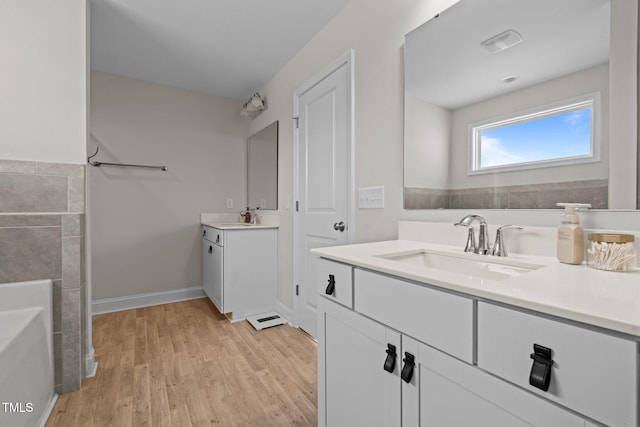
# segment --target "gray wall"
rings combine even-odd
[[[103,73],[91,73],[91,139],[88,150],[92,154],[97,145],[101,152],[92,160],[169,166],[167,171],[87,166],[90,191],[92,273],[92,295],[93,301],[156,292],[174,291],[202,285],[200,214],[204,212],[239,212],[244,207],[246,195],[246,140],[248,136],[248,119],[240,117],[241,101],[216,97]],[[227,199],[233,199],[233,209],[227,209]]]

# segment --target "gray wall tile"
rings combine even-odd
[[[61,386],[63,382],[63,353],[62,334],[63,333],[59,332],[54,334],[53,338],[54,350],[54,385]]]
[[[450,190],[442,189],[419,188],[411,187],[406,187],[404,194],[404,209],[445,209],[449,208],[450,202]]]
[[[52,308],[53,322],[53,332],[57,333],[62,331],[62,290],[61,281],[62,280],[58,279],[53,281],[52,296],[53,304]]]
[[[29,228],[0,228],[0,275],[0,282],[11,282],[42,279],[61,279],[61,227],[31,227]]]
[[[84,166],[68,176],[68,212],[85,212],[85,179]]]
[[[81,247],[82,247],[81,237],[70,236],[62,237],[62,285],[63,289],[79,289],[81,284],[82,275],[81,274],[82,258],[83,258]]]
[[[38,174],[49,175],[55,175],[68,176],[73,175],[78,173],[78,171],[84,168],[84,165],[78,164],[55,163],[43,162],[37,162],[36,170]]]
[[[61,220],[60,215],[48,215],[44,214],[40,215],[31,215],[17,214],[13,215],[7,214],[2,214],[0,217],[0,228],[7,227],[21,227],[44,226],[61,226]]]
[[[76,343],[65,343],[63,350],[63,393],[68,393],[80,389],[81,379],[81,366],[80,368],[81,360],[80,361],[81,346],[79,339]]]
[[[27,161],[5,160],[0,160],[0,173],[11,173],[32,174],[36,173],[36,162]]]
[[[507,208],[512,209],[538,208],[538,191],[520,191],[512,192],[508,193],[507,204]]]
[[[67,214],[65,215],[61,215],[62,235],[65,236],[82,236],[85,234],[84,225],[84,214]]]
[[[66,212],[68,203],[67,198],[68,194],[68,178],[61,176],[33,175],[0,174],[0,212]]]
[[[608,208],[608,180],[586,180],[566,182],[479,188],[455,189],[450,191],[448,209],[472,209],[476,208],[491,209],[517,209],[556,208],[556,203],[566,201],[572,202],[591,203],[593,208],[604,209]],[[437,209],[440,202],[436,195],[437,190],[414,188],[405,188],[405,209]],[[425,199],[424,194],[430,194]]]
[[[63,326],[62,331],[62,336],[64,347],[66,349],[67,344],[80,341],[81,330],[80,321],[81,317],[80,304],[80,289],[66,289],[62,288],[62,322]]]

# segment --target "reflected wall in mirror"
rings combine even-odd
[[[275,121],[260,131],[249,137],[247,145],[247,197],[248,205],[251,209],[258,207],[261,209],[278,210],[278,121]]]
[[[634,94],[637,83],[636,68],[618,66],[619,58],[629,54],[637,58],[637,21],[625,19],[624,0],[461,0],[405,37],[404,209],[444,209],[555,208],[555,203],[565,201],[591,203],[594,208],[636,208],[637,117],[622,121],[612,114],[620,109],[615,85],[631,81]],[[632,188],[621,198],[611,196],[613,182],[619,183],[618,175],[625,177]],[[622,165],[612,160],[625,149],[633,155],[632,164]],[[631,28],[615,35],[610,32],[612,21],[617,27],[630,21]],[[626,136],[613,138],[613,128]],[[628,46],[616,47],[619,41]]]

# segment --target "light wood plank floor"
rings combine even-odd
[[[59,396],[46,427],[97,426],[291,426],[295,425],[306,426],[317,424],[317,345],[302,331],[286,325],[255,331],[247,321],[231,323],[205,298],[177,303],[93,316],[93,342],[99,366],[96,377],[83,380],[81,391]]]

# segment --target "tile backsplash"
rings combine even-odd
[[[85,165],[5,160],[0,160],[0,282],[16,282],[41,279],[53,279],[53,331],[55,379],[55,389],[58,394],[78,390],[83,376],[83,363],[86,353],[86,315],[85,220]]]
[[[561,201],[572,201],[591,204],[593,209],[606,209],[608,202],[608,180],[588,180],[541,184],[519,185],[492,187],[453,189],[439,189],[404,187],[404,209],[551,209],[556,207],[555,203]]]

